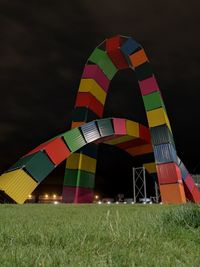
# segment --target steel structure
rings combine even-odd
[[[143,199],[145,204],[147,201],[147,196],[146,183],[145,168],[143,167],[136,167],[138,168],[133,168],[133,199],[134,203],[139,202],[139,197]]]

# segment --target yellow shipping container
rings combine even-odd
[[[21,169],[17,170],[14,170],[14,171],[3,174],[0,177],[0,190],[4,191],[6,194],[19,204],[23,204],[28,197],[38,185],[38,183],[29,176],[26,172]]]
[[[150,173],[156,173],[157,172],[156,167],[156,166],[155,162],[151,162],[153,163],[147,163],[143,164],[143,165],[148,172],[148,173],[152,174]]]
[[[126,120],[126,124],[127,134],[130,136],[134,136],[132,137],[138,138],[140,136],[139,133],[139,124],[136,122],[128,120]]]
[[[106,99],[107,93],[99,86],[95,80],[91,79],[81,79],[81,81],[79,87],[79,92],[89,92],[100,102],[104,105]]]
[[[71,169],[77,169],[93,173],[97,172],[96,171],[96,165],[97,161],[96,159],[83,154],[77,153],[75,153],[71,155],[67,160],[66,168]]]
[[[147,116],[149,125],[149,127],[154,127],[160,125],[167,124],[167,125],[171,132],[171,128],[168,117],[164,109],[162,108],[157,108],[159,109],[155,109],[147,112]]]

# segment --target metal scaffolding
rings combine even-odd
[[[146,178],[146,176],[145,167],[136,167],[138,168],[133,167],[133,199],[134,203],[138,202],[138,201],[140,202],[140,198],[142,200],[141,202],[146,203],[150,200],[151,202],[155,203],[159,203],[160,196],[160,192],[159,187],[156,180],[155,182],[154,180],[154,188],[155,194],[154,196],[150,196],[150,198],[147,198]]]
[[[146,203],[147,199],[146,184],[146,180],[145,169],[144,167],[140,167],[134,168],[133,166],[133,197],[134,203],[136,203],[139,196],[144,199],[144,203]]]

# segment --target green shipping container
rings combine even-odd
[[[93,173],[88,172],[80,170],[68,169],[66,169],[64,180],[64,185],[67,186],[72,186],[76,187],[77,186],[87,188],[94,188],[95,180],[95,174]]]
[[[25,170],[38,182],[40,182],[53,170],[55,166],[51,161],[47,155],[46,156],[45,152],[40,151],[36,153],[26,157],[22,158],[13,165],[9,170],[10,171],[11,170],[23,168]]]
[[[159,91],[158,91],[151,93],[143,96],[144,105],[146,110],[147,111],[148,111],[161,107],[165,108],[162,98],[162,97]]]
[[[109,118],[105,119],[97,120],[97,126],[98,124],[99,131],[102,137],[109,136],[114,134],[114,128],[113,130],[112,120]]]
[[[107,76],[109,80],[113,80],[112,79],[118,70],[112,62],[110,58],[109,57],[106,52],[98,48],[96,48],[92,53],[89,58],[88,60],[89,60],[94,63],[98,65],[102,70],[106,76]]]
[[[11,171],[17,169],[19,169],[25,166],[27,162],[29,162],[33,156],[36,154],[32,154],[28,156],[26,156],[24,157],[19,159],[15,164],[10,167],[7,171]]]
[[[78,122],[82,121],[86,122],[90,122],[91,121],[99,118],[99,116],[92,111],[87,107],[77,107],[73,110],[72,121]]]
[[[153,75],[153,71],[150,64],[147,62],[143,64],[138,66],[138,67],[135,68],[135,70],[136,76],[139,81],[146,79],[152,76]]]
[[[75,129],[70,130],[67,132],[63,134],[63,137],[69,148],[72,152],[74,152],[81,148],[82,147],[86,144],[86,142],[79,129],[77,128],[73,128]]]

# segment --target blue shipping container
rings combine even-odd
[[[167,143],[171,143],[174,147],[175,149],[175,146],[172,134],[167,125],[159,125],[161,126],[157,126],[150,129],[151,134],[152,142],[153,145],[157,145]]]
[[[165,163],[172,162],[178,163],[178,158],[176,152],[176,151],[173,146],[169,143],[167,144],[162,144],[154,146],[154,148],[155,162],[159,164],[161,163]]]
[[[90,122],[80,127],[81,130],[87,143],[93,142],[94,141],[100,138],[100,134],[96,125],[95,121],[91,121],[93,122]]]

